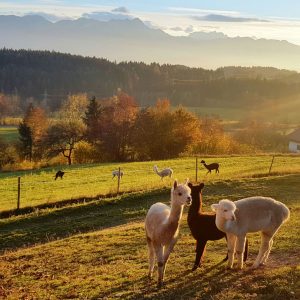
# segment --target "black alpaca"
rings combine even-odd
[[[64,172],[60,170],[58,171],[57,172],[55,176],[55,180],[59,177],[62,179],[65,173],[66,172]]]
[[[196,241],[196,255],[194,264],[193,271],[200,267],[203,260],[203,255],[206,245],[207,241],[212,240],[217,240],[221,239],[225,237],[226,239],[226,234],[218,229],[215,224],[216,214],[202,213],[202,190],[205,184],[194,185],[191,183],[187,184],[191,189],[192,203],[189,209],[188,214],[187,221],[192,234]],[[248,253],[248,240],[246,240],[245,250],[244,255],[244,261],[246,261]],[[228,255],[222,260],[225,261],[228,259]]]
[[[211,173],[212,170],[216,170],[216,173],[219,173],[219,164],[217,163],[212,163],[208,165],[206,164],[204,160],[201,160],[201,162],[208,171],[206,174]]]

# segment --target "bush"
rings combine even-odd
[[[79,164],[92,163],[101,160],[99,153],[96,148],[96,147],[89,143],[85,141],[80,141],[75,145],[74,156],[74,162]]]

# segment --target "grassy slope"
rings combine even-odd
[[[224,240],[209,243],[206,252],[205,266],[192,273],[190,271],[194,258],[194,243],[186,224],[186,213],[183,218],[180,238],[170,259],[166,274],[166,286],[161,290],[155,289],[155,282],[147,282],[147,253],[143,227],[143,220],[150,205],[155,202],[168,200],[169,190],[165,190],[116,198],[111,202],[105,203],[101,201],[45,211],[25,216],[20,216],[0,221],[0,246],[2,253],[0,257],[0,297],[11,299],[97,299],[101,298],[112,299],[140,299],[144,298],[163,299],[299,299],[300,294],[299,285],[300,273],[299,263],[300,237],[297,229],[300,225],[299,215],[300,205],[300,195],[299,190],[300,174],[291,175],[229,180],[208,183],[204,192],[205,209],[209,210],[209,205],[225,196],[232,199],[259,194],[271,196],[286,203],[291,210],[291,219],[283,225],[276,237],[267,267],[252,271],[247,268],[242,271],[227,271],[224,264],[220,263],[226,252]],[[249,264],[252,263],[257,253],[259,244],[259,234],[249,234],[250,254]]]
[[[170,167],[174,170],[174,177],[182,180],[186,178],[195,179],[195,158],[184,158],[157,162],[155,161],[135,163],[80,165],[63,168],[66,173],[64,178],[54,181],[54,175],[56,170],[52,168],[32,171],[8,173],[0,173],[0,211],[16,208],[17,190],[17,176],[21,176],[21,207],[32,206],[69,199],[75,199],[83,197],[94,197],[111,193],[115,193],[117,188],[117,179],[112,180],[111,171],[118,168],[120,166],[125,174],[121,182],[121,191],[147,190],[161,188],[170,185],[171,181],[168,177],[162,181],[153,171],[153,165],[157,164],[159,168]],[[211,182],[248,176],[257,176],[268,173],[269,168],[272,158],[271,156],[254,156],[250,157],[246,157],[206,158],[207,163],[218,161],[220,164],[220,175],[212,174],[205,177],[206,169],[199,163],[198,179]],[[286,173],[293,172],[300,172],[300,156],[277,156],[274,161],[272,172]]]
[[[17,140],[18,138],[18,134],[17,127],[13,126],[0,126],[0,138],[3,138],[4,141],[9,142],[13,142]]]

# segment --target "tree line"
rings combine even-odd
[[[300,94],[300,74],[293,72],[271,68],[248,68],[234,67],[220,68],[216,70],[207,70],[200,68],[191,68],[179,65],[162,65],[154,63],[148,65],[141,62],[128,62],[116,63],[93,57],[86,57],[47,51],[36,51],[0,49],[0,92],[7,96],[0,101],[1,111],[16,115],[26,112],[29,102],[41,107],[48,112],[53,112],[59,109],[63,101],[69,94],[88,93],[89,97],[94,95],[98,98],[104,98],[116,93],[119,88],[131,95],[137,100],[137,104],[142,107],[154,105],[157,98],[169,98],[173,105],[198,106],[247,108],[262,104],[269,101],[273,103],[280,102],[285,97]]]
[[[158,99],[155,105],[144,108],[140,108],[133,97],[119,90],[113,97],[99,99],[82,94],[69,95],[62,105],[55,118],[48,118],[45,110],[30,103],[23,118],[18,127],[19,141],[13,144],[8,144],[0,140],[0,166],[8,166],[25,161],[36,163],[43,162],[46,166],[55,163],[92,163],[97,162],[153,160],[173,158],[183,155],[206,154],[222,154],[253,153],[258,151],[281,150],[285,148],[285,139],[272,128],[266,128],[261,123],[255,122],[247,125],[248,129],[233,136],[225,133],[219,119],[210,117],[200,118],[187,110],[182,105],[172,108],[168,99]],[[279,149],[282,144],[284,148]]]

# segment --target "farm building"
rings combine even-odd
[[[292,152],[296,153],[300,153],[300,128],[298,128],[290,134],[288,135],[289,141],[289,151]]]

